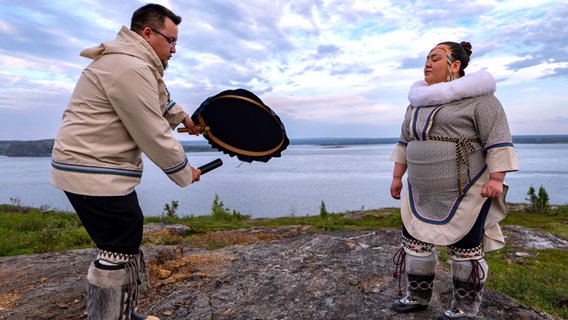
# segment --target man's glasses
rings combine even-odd
[[[177,44],[177,43],[174,38],[167,36],[156,30],[152,28],[151,29],[153,32],[158,34],[165,38],[169,44],[172,48],[176,46]]]

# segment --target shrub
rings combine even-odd
[[[219,197],[216,193],[211,208],[212,212],[211,213],[214,220],[223,220],[236,221],[243,220],[248,217],[241,215],[241,213],[235,210],[231,211],[230,209],[224,207],[223,201],[220,201]]]
[[[323,200],[322,200],[320,208],[320,216],[321,218],[325,218],[330,214],[327,211],[326,206]]]
[[[161,220],[165,223],[174,223],[179,220],[179,216],[177,214],[177,210],[179,206],[178,201],[172,199],[171,204],[171,205],[166,203],[164,207],[164,209],[161,216]]]
[[[549,210],[549,196],[544,187],[541,185],[537,195],[535,188],[531,185],[527,194],[529,196],[525,199],[530,203],[529,212],[536,212],[542,214]]]

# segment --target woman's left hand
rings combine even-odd
[[[492,180],[488,180],[482,187],[480,195],[483,197],[490,198],[495,198],[500,197],[503,191],[503,182],[499,181]]]

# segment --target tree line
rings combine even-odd
[[[51,156],[54,140],[52,139],[44,139],[46,140],[23,141],[0,141],[0,155],[4,156],[19,157],[46,157]]]
[[[45,140],[21,141],[0,141],[0,156],[17,157],[50,157],[51,155],[54,142],[54,139],[43,139]],[[201,145],[193,146],[183,145],[185,152],[201,152],[212,151],[212,147],[208,145]]]

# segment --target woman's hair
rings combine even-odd
[[[145,27],[148,27],[156,29],[160,29],[164,27],[165,19],[167,18],[171,19],[174,24],[179,25],[181,22],[182,18],[174,13],[170,10],[163,6],[158,4],[147,4],[140,8],[135,11],[132,16],[131,21],[131,25],[130,29],[135,32],[140,33],[144,30]]]
[[[468,42],[462,41],[461,43],[451,42],[442,42],[437,45],[444,45],[450,50],[450,54],[451,58],[457,60],[461,62],[460,66],[459,75],[464,77],[465,73],[464,70],[468,65],[472,51],[472,45]]]

